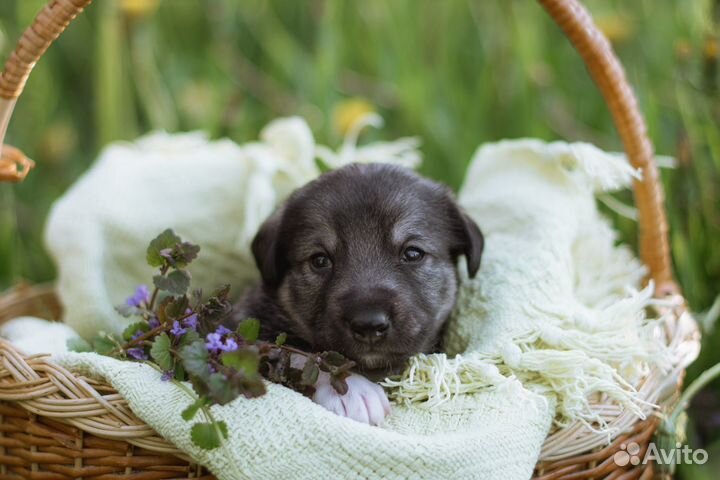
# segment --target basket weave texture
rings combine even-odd
[[[0,340],[0,479],[60,480],[65,479],[122,479],[215,478],[190,460],[133,414],[122,397],[110,386],[69,372],[42,356],[24,356],[8,343]],[[673,280],[662,191],[650,141],[634,95],[609,44],[578,0],[538,0],[565,33],[579,53],[607,103],[631,164],[641,171],[643,180],[634,182],[635,199],[640,215],[640,255],[656,285],[656,295],[667,301],[666,341],[678,359],[675,369],[668,374],[654,368],[636,387],[644,400],[660,405],[665,411],[674,405],[681,387],[684,368],[698,350],[699,336],[695,322],[688,314],[678,287]],[[600,396],[591,400],[609,423],[621,432],[608,446],[607,436],[593,432],[578,423],[554,430],[546,440],[534,476],[541,480],[605,478],[620,479],[653,478],[653,465],[616,465],[613,455],[625,445],[635,441],[644,454],[660,421],[656,414],[641,420]],[[5,131],[15,104],[33,67],[50,45],[92,0],[51,0],[23,36],[0,76],[0,144],[4,139]],[[21,286],[0,296],[0,323],[25,314],[58,321],[62,318],[62,307],[50,286]],[[21,181],[35,164],[14,147],[5,146],[0,157],[0,181]]]
[[[190,478],[213,479],[201,466],[193,464],[176,448],[134,415],[123,398],[109,385],[73,374],[42,356],[23,356],[7,342],[0,339],[0,475],[0,479],[101,479],[127,478],[148,479]],[[41,286],[21,286],[0,298],[0,323],[24,314],[49,319],[58,319],[61,315],[61,307],[51,287]]]

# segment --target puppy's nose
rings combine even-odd
[[[353,333],[353,337],[357,340],[371,343],[385,336],[390,325],[389,317],[387,313],[381,310],[363,310],[354,314],[350,320],[350,327]]]

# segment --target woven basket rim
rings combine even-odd
[[[125,400],[108,384],[76,375],[57,365],[47,356],[25,356],[9,343],[0,339],[0,401],[11,401],[37,415],[48,416],[101,438],[122,439],[133,445],[159,453],[173,455],[188,461],[188,457],[149,427],[130,410]],[[608,442],[608,435],[590,431],[580,421],[552,431],[543,444],[538,463],[538,478],[549,479],[559,471],[571,470],[577,473],[579,463],[601,462],[613,456],[622,445],[633,441],[639,444],[648,443],[659,423],[660,410],[646,409],[647,418],[643,419],[608,402],[606,416],[609,425],[617,427],[617,433],[611,436],[612,442]],[[663,372],[653,366],[649,376],[636,386],[643,399],[667,409],[675,404],[684,369],[694,358],[698,351],[699,337],[697,325],[685,308],[682,298],[678,296],[674,302],[665,302],[665,332],[668,346],[676,357],[676,367],[670,372]],[[39,316],[58,321],[62,314],[52,284],[31,286],[23,285],[0,295],[0,324],[20,315]]]

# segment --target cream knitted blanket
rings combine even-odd
[[[402,377],[385,382],[397,403],[383,427],[372,427],[339,417],[282,386],[270,385],[266,396],[213,407],[213,414],[228,423],[231,438],[222,449],[206,452],[194,446],[180,412],[193,401],[184,387],[160,380],[160,374],[148,366],[87,354],[58,354],[55,361],[78,372],[108,380],[127,400],[136,414],[194,459],[208,466],[221,479],[260,478],[407,478],[528,479],[553,420],[560,423],[579,419],[601,430],[605,424],[586,399],[599,391],[641,416],[652,407],[640,401],[630,384],[652,362],[664,364],[666,355],[654,333],[661,320],[645,318],[653,288],[637,291],[643,269],[627,248],[615,246],[614,233],[596,211],[593,193],[625,186],[634,174],[622,158],[586,145],[524,140],[485,146],[475,155],[459,200],[485,231],[486,247],[480,274],[475,280],[462,279],[459,300],[446,337],[447,355],[416,356]],[[289,190],[319,173],[313,161],[317,150],[306,126],[296,119],[273,124],[264,134],[264,142],[242,148],[228,142],[208,143],[196,136],[149,137],[131,145],[110,147],[95,167],[56,206],[47,229],[48,244],[59,264],[61,297],[68,307],[66,322],[86,336],[100,329],[121,330],[122,324],[110,309],[147,277],[141,253],[148,238],[169,225],[201,247],[206,263],[193,270],[197,283],[228,281],[239,287],[255,278],[247,243],[263,218]],[[385,157],[407,163],[416,160],[412,144],[386,144]],[[361,159],[357,151],[333,159]],[[191,178],[173,178],[181,170]]]

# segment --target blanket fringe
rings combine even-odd
[[[506,343],[498,354],[473,352],[449,358],[446,354],[417,355],[410,360],[410,365],[401,376],[386,379],[382,385],[390,389],[391,398],[398,403],[431,409],[460,395],[474,394],[501,387],[511,381],[519,381],[528,390],[557,400],[556,424],[563,426],[577,420],[593,431],[611,434],[612,429],[600,413],[594,410],[591,399],[597,394],[604,394],[642,419],[655,405],[644,400],[630,382],[646,374],[650,363],[666,368],[670,367],[668,353],[657,337],[664,318],[646,319],[645,310],[654,305],[652,283],[641,291],[632,291],[629,296],[611,302],[602,310],[579,309],[579,313],[560,326],[548,325]],[[582,315],[593,315],[589,319]]]

